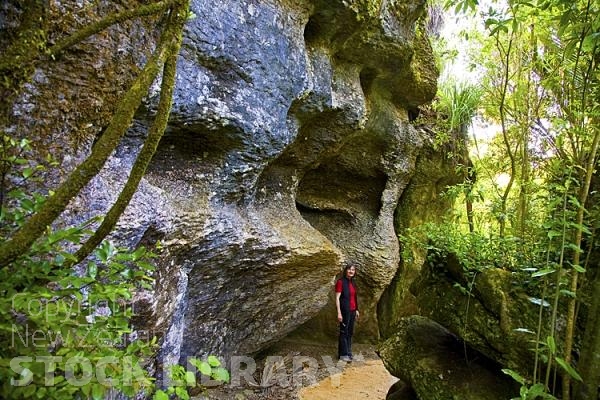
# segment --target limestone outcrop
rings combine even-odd
[[[509,369],[523,376],[530,376],[540,312],[545,318],[549,313],[549,305],[545,301],[540,311],[541,300],[527,290],[511,272],[498,268],[489,268],[468,275],[454,254],[428,256],[416,278],[408,286],[391,284],[385,297],[397,302],[387,305],[385,317],[387,323],[381,326],[386,339],[381,345],[380,354],[387,368],[416,392],[419,399],[477,399],[512,398],[518,391],[515,382],[505,376],[500,369]],[[547,326],[543,323],[540,338],[548,337]],[[556,332],[561,332],[565,327],[557,323]],[[394,297],[389,293],[394,286],[397,292]],[[544,369],[544,362],[540,360],[540,368]]]
[[[461,337],[464,341],[490,359],[505,367],[517,371],[524,376],[529,375],[534,354],[531,344],[535,342],[541,301],[519,284],[511,272],[498,268],[485,269],[471,278],[467,278],[455,257],[449,256],[445,263],[437,263],[437,267],[433,268],[429,265],[423,269],[421,276],[413,284],[411,289],[415,294],[420,308],[425,311],[427,316]],[[542,312],[544,317],[549,314],[550,305],[546,300]],[[543,324],[541,338],[548,336],[547,327]],[[561,332],[564,328],[556,326],[557,332]]]
[[[493,399],[502,400],[515,397],[519,392],[519,387],[511,378],[501,373],[499,365],[489,360],[466,345],[456,336],[439,324],[425,317],[417,315],[401,319],[397,326],[397,331],[381,345],[379,351],[386,367],[391,373],[410,385],[419,400],[452,400],[457,399],[468,400]]]
[[[223,356],[255,352],[305,323],[331,331],[335,325],[325,307],[331,307],[332,282],[344,259],[353,258],[361,265],[359,276],[363,339],[378,339],[377,302],[399,268],[399,249],[393,216],[425,150],[430,151],[430,134],[411,125],[421,106],[435,95],[437,73],[423,20],[424,2],[315,0],[211,1],[195,0],[178,65],[173,111],[167,132],[139,188],[111,239],[132,246],[161,244],[156,293],[145,297],[143,327],[162,338],[162,361],[169,362],[192,355],[218,354]],[[75,46],[55,61],[40,66],[14,106],[11,133],[30,136],[43,149],[56,155],[61,167],[46,179],[49,189],[83,159],[106,124],[115,102],[155,45],[160,18],[129,21]],[[117,195],[140,148],[157,104],[157,84],[123,142],[104,168],[63,216],[63,223],[75,223],[105,212]],[[52,37],[57,37],[120,6],[116,3],[52,2]],[[19,8],[13,0],[2,7],[2,20],[14,21],[6,16]]]

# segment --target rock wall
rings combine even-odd
[[[441,194],[447,187],[459,183],[459,176],[450,172],[456,170],[458,159],[448,155],[457,153],[455,148],[458,142],[450,143],[436,151],[430,146],[425,146],[417,159],[415,171],[401,197],[394,217],[395,228],[399,235],[405,235],[408,229],[415,228],[424,223],[438,220],[451,206],[451,199]],[[379,301],[377,312],[380,332],[383,338],[387,338],[395,334],[397,322],[402,318],[414,315],[426,315],[428,311],[422,309],[411,286],[415,281],[420,279],[427,254],[427,249],[422,246],[414,246],[401,249],[405,257],[401,258],[398,270],[392,281],[386,288]],[[402,246],[409,246],[405,240]],[[426,129],[425,125],[418,129]]]
[[[512,378],[500,372],[500,365],[476,352],[459,338],[439,324],[425,317],[414,315],[400,320],[393,335],[381,344],[379,352],[387,369],[395,376],[400,377],[402,382],[413,390],[414,396],[400,398],[415,398],[421,400],[452,400],[456,399],[467,400],[501,400],[513,398],[519,393],[519,386]]]
[[[428,146],[428,134],[411,126],[419,105],[427,102],[435,95],[437,73],[424,27],[424,5],[422,1],[260,0],[194,1],[191,8],[196,17],[188,22],[179,61],[172,116],[165,136],[146,175],[112,238],[126,245],[161,243],[156,293],[146,298],[145,327],[163,338],[163,361],[170,362],[189,355],[254,353],[303,324],[328,331],[333,329],[332,283],[344,258],[358,261],[363,340],[379,338],[376,304],[398,270],[399,250],[393,215],[416,170],[416,161]],[[160,18],[123,24],[84,42],[54,62],[39,67],[14,109],[12,132],[24,132],[60,156],[61,169],[47,181],[51,187],[89,152],[95,136],[102,132],[118,94],[127,86],[153,47]],[[99,175],[64,215],[64,222],[76,222],[104,212],[115,199],[140,148],[156,106],[158,90],[157,83],[124,141]],[[120,5],[51,4],[58,21],[71,20],[72,25],[56,23],[52,34],[57,36]]]

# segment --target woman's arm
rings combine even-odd
[[[342,322],[343,320],[343,319],[340,307],[340,300],[341,292],[336,292],[335,296],[336,300],[337,315],[338,321],[338,322]]]

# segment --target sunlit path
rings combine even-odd
[[[381,400],[385,399],[388,390],[398,379],[389,374],[385,368],[382,361],[377,359],[349,364],[341,373],[326,378],[315,385],[301,389],[298,396],[302,400],[344,400],[356,398]]]

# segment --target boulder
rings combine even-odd
[[[378,351],[386,367],[391,374],[401,379],[407,386],[411,387],[419,400],[506,400],[519,394],[518,385],[508,376],[501,373],[499,365],[469,347],[461,339],[439,324],[425,317],[415,315],[401,319],[396,326],[395,333],[381,344]]]
[[[415,296],[422,315],[427,316],[458,336],[472,347],[489,358],[507,368],[517,371],[524,376],[529,376],[534,355],[531,344],[535,341],[539,311],[539,302],[521,286],[511,272],[496,268],[484,269],[470,278],[463,274],[459,277],[457,268],[453,268],[454,273],[449,272],[444,263],[435,263],[435,266],[429,265],[425,267],[420,278],[413,282],[411,289]],[[547,332],[542,332],[542,338],[546,337]],[[557,327],[559,333],[561,328]]]

